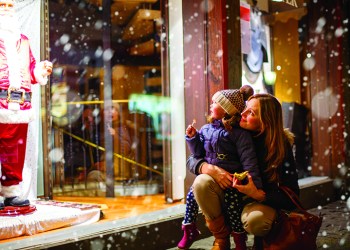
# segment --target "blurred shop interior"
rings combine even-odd
[[[168,139],[169,131],[165,131],[162,125],[169,115],[168,98],[162,96],[162,88],[160,65],[160,33],[161,25],[159,1],[155,0],[137,1],[115,1],[111,6],[110,47],[106,50],[103,43],[104,35],[103,31],[104,21],[101,1],[49,1],[50,33],[50,57],[55,65],[51,81],[52,105],[51,110],[53,126],[53,140],[57,149],[63,149],[63,158],[53,162],[53,195],[78,196],[105,196],[106,169],[104,135],[113,137],[113,161],[115,188],[115,195],[138,195],[160,193],[163,185],[162,154],[162,141]],[[110,57],[112,68],[111,101],[106,107],[104,100],[104,59]],[[107,126],[108,134],[104,131]]]

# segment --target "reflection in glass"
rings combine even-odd
[[[142,195],[162,192],[163,175],[162,164],[162,139],[170,139],[169,122],[169,100],[162,96],[162,89],[160,61],[160,30],[162,23],[158,0],[132,1],[120,1],[111,3],[111,49],[104,49],[103,38],[103,24],[101,1],[63,1],[54,0],[49,2],[50,30],[50,57],[54,64],[54,71],[51,81],[51,111],[53,126],[53,148],[62,148],[63,156],[60,161],[53,162],[54,184],[54,195],[77,196],[106,196],[106,159],[105,136],[111,136],[113,143],[113,160],[115,195]],[[111,98],[111,105],[105,106],[104,89],[104,76],[107,70],[111,70],[112,81]],[[111,60],[111,69],[103,68],[104,60]]]

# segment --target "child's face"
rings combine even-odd
[[[220,119],[224,118],[225,114],[226,116],[226,111],[217,103],[213,100],[212,99],[212,104],[210,106],[211,117],[215,119]]]

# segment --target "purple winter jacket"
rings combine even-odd
[[[260,176],[257,158],[253,141],[252,136],[250,132],[239,127],[240,126],[235,126],[232,131],[227,131],[224,126],[221,120],[215,120],[214,122],[203,126],[194,137],[190,138],[186,135],[186,141],[190,151],[195,158],[203,158],[209,163],[222,168],[230,173],[248,171],[251,176],[257,188],[262,188],[262,182]]]

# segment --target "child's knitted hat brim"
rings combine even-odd
[[[214,94],[212,100],[219,104],[225,111],[228,115],[232,116],[237,113],[242,113],[246,105],[245,102],[254,92],[251,86],[247,85],[243,85],[240,89],[230,89],[218,91]]]

